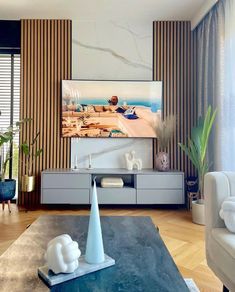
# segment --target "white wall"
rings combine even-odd
[[[212,8],[218,1],[219,0],[205,0],[198,11],[197,12],[191,20],[191,28],[193,31],[202,20],[205,16]]]
[[[72,79],[79,79],[131,80],[152,80],[152,22],[117,22],[109,21],[103,22],[99,21],[72,21],[73,38],[72,45]],[[87,155],[93,153],[106,152],[101,155],[93,155],[93,167],[101,168],[108,167],[112,168],[125,167],[124,162],[123,155],[132,149],[136,150],[136,156],[143,158],[143,168],[152,168],[152,139],[95,139],[86,138],[82,139],[72,139],[71,165],[74,166],[74,157],[78,155],[79,163],[78,167],[88,167]],[[119,148],[112,152],[113,147]]]

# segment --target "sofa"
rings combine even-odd
[[[222,204],[225,199],[230,196],[235,196],[235,172],[213,172],[206,174],[204,182],[206,228],[206,256],[208,265],[219,279],[221,280],[224,286],[224,291],[228,291],[235,292],[235,233],[228,232],[223,220],[219,217],[219,212]]]

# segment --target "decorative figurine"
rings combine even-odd
[[[133,170],[135,167],[137,170],[141,170],[142,168],[142,160],[139,158],[135,158],[135,151],[131,151],[131,152],[125,154],[126,166],[127,169],[129,170]]]
[[[78,268],[79,264],[78,260],[81,254],[81,252],[76,241],[73,241],[69,235],[68,234],[64,234],[59,236],[58,236],[53,239],[49,242],[47,246],[47,250],[45,254],[45,258],[47,262],[48,268],[54,272],[55,274],[62,273],[72,273]]]
[[[88,232],[86,248],[85,259],[87,263],[92,264],[98,264],[103,263],[105,259],[102,234],[100,220],[98,202],[97,198],[96,181],[94,177],[94,182],[92,198],[91,210],[90,215]]]

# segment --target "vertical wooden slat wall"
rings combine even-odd
[[[189,135],[190,135],[192,126],[195,125],[196,114],[195,101],[195,96],[192,91],[191,82],[192,82],[191,71],[191,24],[187,21],[155,21],[153,24],[153,80],[163,80],[163,116],[174,114],[177,120],[177,128],[173,138],[169,146],[169,149],[171,168],[184,171],[186,175],[195,175],[195,170],[191,163],[178,146],[178,142],[186,142]],[[154,142],[154,151],[157,152],[157,142]]]
[[[18,202],[20,206],[34,207],[40,204],[40,174],[42,170],[50,168],[70,168],[70,154],[71,148],[70,143],[70,139],[61,138],[60,124],[61,96],[61,79],[71,79],[71,20],[21,20],[21,86],[20,109],[20,119],[31,118],[34,120],[24,125],[20,134],[20,143],[31,140],[39,130],[40,134],[37,144],[38,148],[43,148],[43,153],[40,158],[36,159],[33,168],[33,174],[36,175],[36,188],[34,192],[30,193],[25,193],[19,192],[19,197]],[[20,160],[19,173],[19,177],[26,173],[26,161],[21,155]]]

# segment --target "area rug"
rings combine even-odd
[[[188,287],[190,292],[200,292],[200,291],[193,280],[194,279],[187,278],[183,279],[185,280],[185,282]]]

